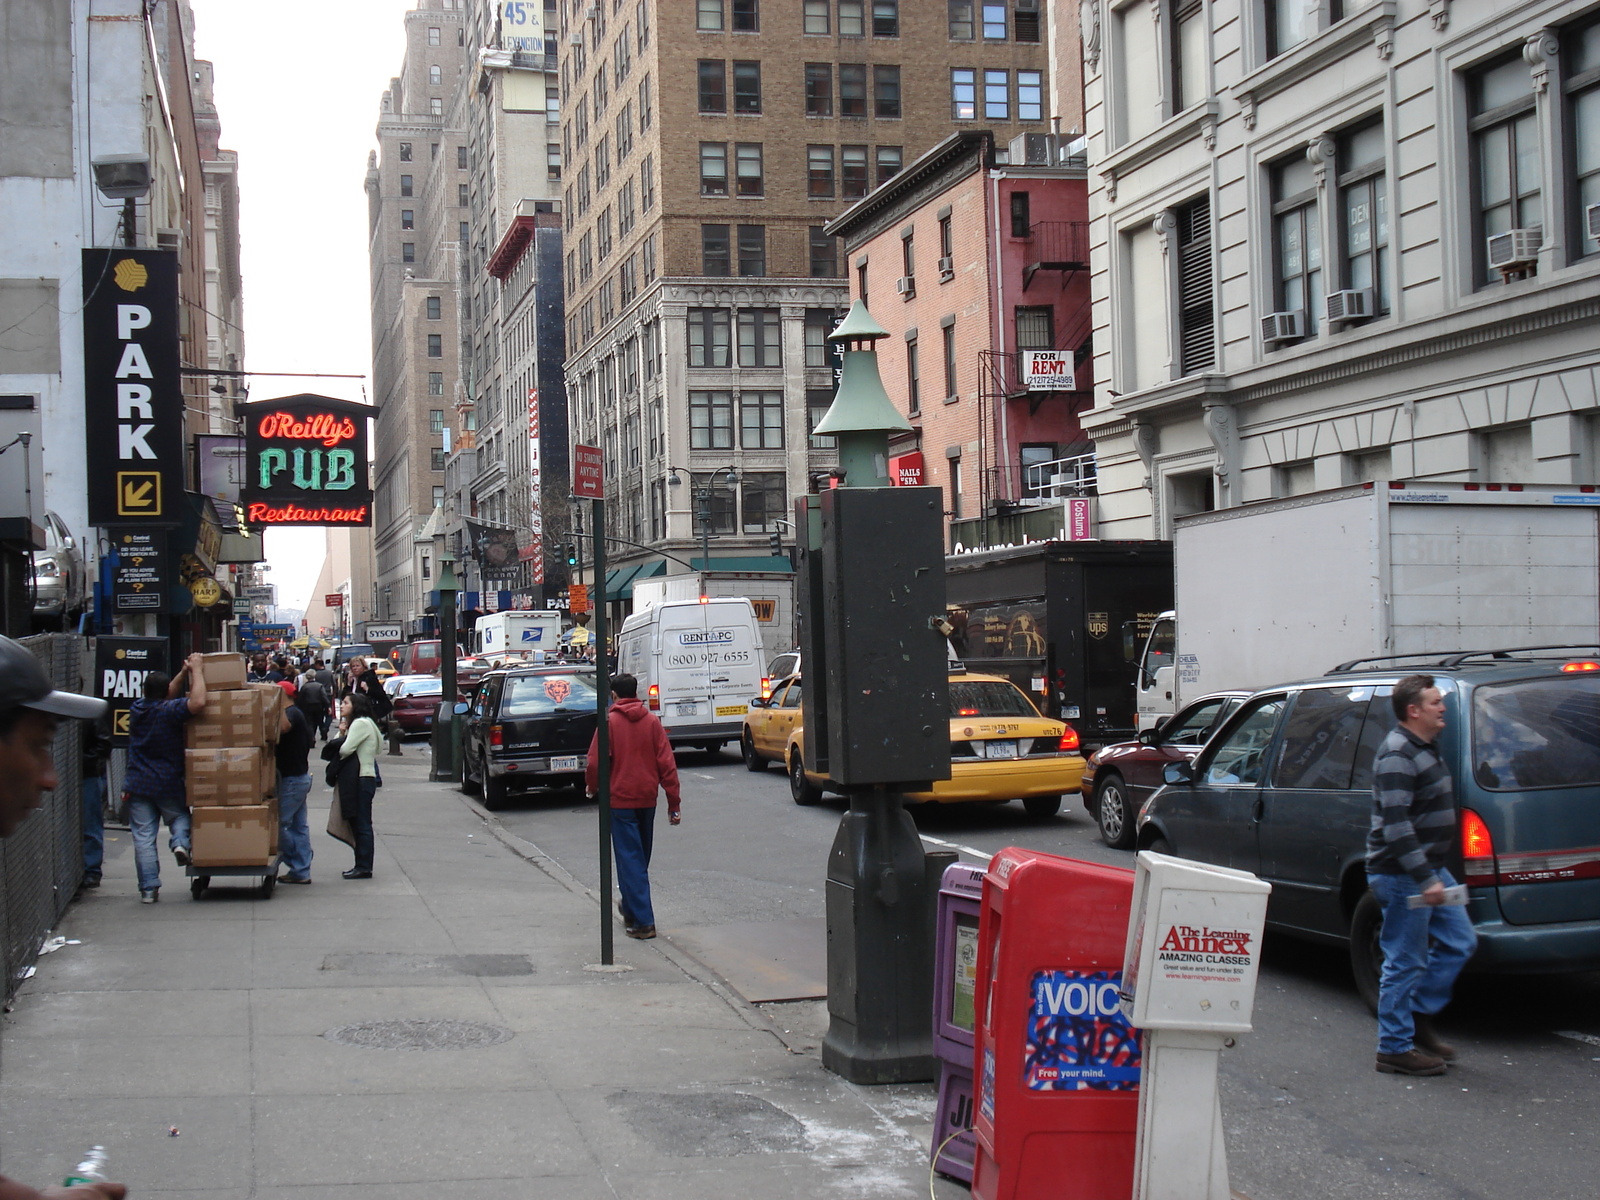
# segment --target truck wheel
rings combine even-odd
[[[766,771],[768,765],[767,761],[756,752],[747,730],[741,738],[741,752],[744,764],[748,772],[759,773]]]
[[[1060,810],[1063,798],[1059,795],[1027,797],[1023,801],[1023,805],[1028,816],[1036,819],[1045,819],[1055,816]]]
[[[1383,961],[1383,956],[1379,940],[1382,924],[1382,906],[1369,889],[1363,895],[1352,914],[1349,936],[1350,963],[1358,995],[1373,1014],[1377,1014],[1379,989]]]
[[[805,774],[803,758],[799,753],[791,756],[789,767],[789,775],[791,795],[795,804],[803,806],[813,806],[819,804],[823,797],[822,791],[810,783]]]
[[[1132,849],[1136,839],[1136,826],[1125,783],[1119,775],[1109,774],[1098,782],[1095,789],[1095,803],[1097,822],[1101,839],[1108,847],[1125,850]]]
[[[508,797],[509,789],[503,777],[498,779],[490,775],[486,758],[480,757],[479,764],[483,804],[490,811],[498,811],[504,807]]]

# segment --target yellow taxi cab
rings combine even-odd
[[[966,672],[956,664],[950,676],[951,779],[935,781],[930,790],[905,794],[907,804],[1021,801],[1029,816],[1046,818],[1060,811],[1063,794],[1079,792],[1086,763],[1075,731],[1065,723],[1042,716],[1026,693],[1003,677]],[[742,745],[748,770],[763,771],[769,761],[781,761],[788,773],[792,799],[803,806],[820,802],[828,780],[804,769],[799,678],[774,687],[772,699],[759,706],[753,703],[746,719]]]
[[[391,677],[395,676],[397,672],[393,662],[386,658],[376,658],[368,659],[368,666],[381,681],[385,681]]]

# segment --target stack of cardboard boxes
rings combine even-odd
[[[194,868],[270,866],[278,849],[278,814],[276,790],[275,751],[287,695],[276,683],[247,683],[245,660],[237,654],[206,654],[203,661],[208,700],[203,711],[191,717],[186,728],[186,768],[187,796],[192,818],[192,858]]]

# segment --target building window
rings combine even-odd
[[[869,304],[868,297],[868,260],[860,259],[856,265],[858,292],[858,297],[864,306]]]
[[[440,296],[427,296],[425,302],[426,318],[430,320],[439,320],[442,316],[442,302]]]
[[[1010,236],[1014,238],[1028,238],[1032,233],[1030,199],[1030,193],[1026,191],[1013,191],[1009,198]]]
[[[1567,116],[1571,131],[1567,149],[1574,185],[1573,192],[1576,209],[1571,218],[1577,233],[1575,258],[1600,253],[1600,239],[1591,229],[1587,217],[1588,209],[1600,203],[1600,21],[1573,31],[1566,39],[1566,76],[1563,89],[1566,94]]]
[[[1388,245],[1384,127],[1381,119],[1339,136],[1337,147],[1339,225],[1342,259],[1339,284],[1345,289],[1370,291],[1371,311],[1384,314],[1389,310]]]
[[[458,224],[458,241],[464,245],[469,241],[469,235],[468,222],[461,220]]]
[[[1042,72],[1022,70],[1017,72],[1017,120],[1022,121],[1038,121],[1043,119],[1043,95]]]
[[[1172,92],[1171,115],[1181,112],[1205,98],[1209,91],[1206,78],[1208,55],[1203,0],[1181,0],[1172,16],[1171,56]]]
[[[608,257],[612,249],[613,242],[611,210],[608,205],[597,217],[595,228],[598,260],[602,262]]]
[[[1316,185],[1311,164],[1302,150],[1270,168],[1272,207],[1274,266],[1274,307],[1277,312],[1300,313],[1300,332],[1303,337],[1315,337],[1322,300],[1321,251]]]
[[[737,230],[738,246],[738,274],[742,277],[760,277],[766,275],[766,227],[762,225],[739,225]]]
[[[457,206],[462,207],[468,206],[469,202],[469,186],[465,183],[461,183],[457,185]]]
[[[408,209],[401,210],[400,221],[400,228],[403,230],[413,230],[415,227],[415,221],[414,210]]]
[[[644,280],[647,284],[656,278],[656,248],[655,235],[653,234],[646,238],[641,248],[641,262]]]
[[[692,473],[691,479],[695,500],[697,529],[703,528],[712,535],[731,534],[735,532],[737,498],[726,475],[709,473]],[[699,498],[703,495],[707,498],[703,501]]]
[[[826,339],[838,321],[834,312],[828,309],[806,309],[804,317],[805,364],[807,368],[826,368],[833,365],[831,347]]]
[[[803,24],[804,32],[809,35],[826,35],[831,32],[830,15],[830,0],[804,0],[803,13]]]
[[[876,174],[875,183],[880,186],[899,173],[903,165],[903,148],[898,146],[880,146],[875,149],[876,161]]]
[[[562,165],[561,146],[555,143],[547,144],[547,180],[554,182],[560,182],[562,175]]]
[[[984,70],[984,115],[986,119],[1006,121],[1010,119],[1009,90],[1009,72],[1005,70]]]
[[[430,85],[438,85],[442,84],[442,69],[437,65],[431,65],[429,68],[429,81]]]
[[[691,449],[731,449],[733,445],[733,408],[732,393],[728,391],[710,391],[690,390],[689,397]]]
[[[783,445],[783,392],[775,390],[769,391],[744,391],[740,397],[741,445],[743,449],[780,449]]]
[[[445,452],[442,448],[435,447],[430,450],[430,466],[432,471],[438,472],[445,470],[445,463],[446,459]]]
[[[398,144],[399,160],[402,162],[409,162],[413,161],[413,144],[408,142],[402,142]],[[402,186],[407,177],[402,176]]]
[[[401,174],[399,182],[401,197],[412,197],[414,194],[413,176],[408,174]]]
[[[808,164],[808,197],[813,198],[833,198],[835,194],[834,173],[834,150],[832,146],[810,145],[807,152]]]
[[[727,109],[726,80],[726,69],[723,60],[698,60],[698,105],[700,113],[725,113]]]
[[[1037,3],[1026,5],[1019,2],[1013,15],[1013,23],[1014,40],[1019,43],[1038,44],[1041,39],[1040,11]]]
[[[415,256],[415,243],[409,242],[405,242],[401,244],[401,259],[402,263],[413,263],[416,261]]]
[[[743,512],[743,532],[748,533],[776,532],[786,528],[788,501],[785,483],[785,475],[781,472],[748,472],[741,475],[740,482]],[[779,396],[779,392],[766,395]]]
[[[428,395],[433,396],[442,396],[444,391],[443,382],[443,372],[429,372],[427,377],[428,381]],[[442,423],[442,412],[440,418]]]
[[[726,143],[700,142],[700,191],[703,196],[726,196],[728,191]]]
[[[740,367],[761,368],[776,368],[781,366],[780,330],[779,309],[740,309],[738,313],[738,363]]]
[[[1180,375],[1188,375],[1211,369],[1215,363],[1215,342],[1214,277],[1209,197],[1201,197],[1177,209],[1177,296]]]
[[[938,220],[940,247],[939,253],[941,258],[953,259],[953,232],[952,219],[951,215],[945,215]]]
[[[593,265],[593,240],[590,232],[586,232],[579,238],[579,280],[580,284],[587,282],[591,276]]]
[[[700,31],[722,31],[724,27],[724,15],[723,0],[697,0],[696,17],[696,28]]]
[[[640,201],[641,211],[646,212],[650,211],[653,206],[655,195],[655,186],[653,166],[653,155],[647,155],[641,163],[639,176],[640,184]]]
[[[759,0],[732,0],[732,27],[735,32],[759,33]]]
[[[427,45],[432,46],[441,46],[441,29],[438,27],[429,27],[427,30]]]
[[[906,338],[906,366],[908,415],[915,416],[920,413],[920,371],[918,338],[911,336]]]
[[[735,61],[733,65],[734,83],[734,108],[737,113],[758,114],[762,111],[761,96],[761,65],[759,61]]]
[[[1014,311],[1015,340],[1017,351],[1054,349],[1053,306],[1017,306]]]
[[[956,347],[954,318],[947,318],[942,325],[942,350],[945,397],[947,403],[955,401],[958,397],[957,382]]]
[[[741,143],[736,145],[736,185],[737,195],[744,197],[761,197],[764,193],[763,150],[760,143]]]
[[[1004,41],[1007,37],[1007,3],[983,3],[981,7],[982,13],[982,36],[987,41]]]
[[[635,183],[631,178],[624,181],[618,190],[617,209],[618,230],[619,236],[624,236],[631,231],[636,221],[635,210]]]
[[[725,368],[730,366],[730,312],[725,308],[692,308],[687,311],[689,362],[690,368]]]
[[[441,485],[434,485],[431,490],[431,498],[432,506],[437,509],[443,506],[445,498],[445,488]],[[424,562],[424,578],[427,578],[427,562],[425,557]]]
[[[1472,178],[1478,229],[1475,244],[1480,285],[1499,281],[1502,274],[1488,263],[1485,240],[1514,229],[1542,230],[1541,157],[1534,95],[1526,62],[1518,55],[1472,74],[1468,82],[1473,163]]]
[[[874,66],[874,81],[875,115],[881,119],[897,119],[901,117],[901,87],[899,66]]]
[[[456,164],[458,169],[468,169],[468,148],[464,145],[456,147]]]
[[[863,145],[846,145],[841,148],[841,197],[845,199],[856,199],[866,196],[868,189],[867,147]]]
[[[1303,0],[1267,0],[1266,10],[1268,51],[1269,56],[1278,56],[1303,41],[1315,31],[1316,7],[1308,4]]]
[[[731,272],[730,245],[730,227],[726,224],[706,224],[701,226],[702,234],[702,273],[707,276],[728,276]]]
[[[950,40],[967,41],[974,41],[974,0],[948,0],[948,35]]]
[[[873,37],[894,38],[899,36],[899,7],[898,0],[874,0],[872,7]]]
[[[952,118],[956,120],[975,120],[977,115],[976,100],[976,70],[958,68],[951,71],[952,91]]]
[[[838,32],[841,37],[864,37],[865,31],[864,0],[838,0]]]
[[[616,133],[617,159],[619,166],[631,152],[633,141],[633,100],[624,103],[616,118]]]
[[[840,92],[840,103],[839,112],[842,117],[866,117],[866,107],[867,67],[863,64],[848,64],[840,63],[839,68]]]
[[[638,92],[640,113],[639,118],[639,127],[641,131],[647,130],[651,126],[653,118],[652,90],[650,75],[645,75],[640,82]]]
[[[432,358],[443,358],[442,343],[442,335],[438,334],[428,334],[426,340],[427,352],[427,357]]]
[[[959,519],[963,516],[962,507],[963,488],[962,465],[961,460],[958,456],[947,459],[949,482],[950,506],[948,515],[955,519]]]
[[[832,83],[832,65],[828,63],[806,63],[805,68],[805,111],[808,116],[829,117],[833,116]]]
[[[610,139],[608,134],[600,136],[597,140],[594,154],[595,184],[597,190],[603,191],[608,185],[611,172]]]
[[[813,431],[830,410],[835,392],[831,389],[806,389],[807,413],[807,429],[810,446],[814,449],[828,449],[836,446],[836,438],[831,435],[818,435]]]
[[[437,117],[442,115],[443,102],[441,97],[431,97],[429,103],[430,115]]]
[[[837,239],[826,234],[824,227],[809,227],[809,276],[817,278],[831,278],[840,276]]]

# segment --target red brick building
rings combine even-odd
[[[883,385],[914,429],[891,448],[906,483],[917,481],[945,489],[951,545],[986,545],[1062,534],[1066,496],[1093,494],[1093,453],[1077,417],[1092,401],[1086,181],[1082,160],[1069,157],[1067,139],[1044,134],[1019,137],[1010,148],[1010,162],[998,162],[993,134],[981,130],[953,133],[832,223],[827,231],[844,239],[852,292],[892,336],[878,344]]]

